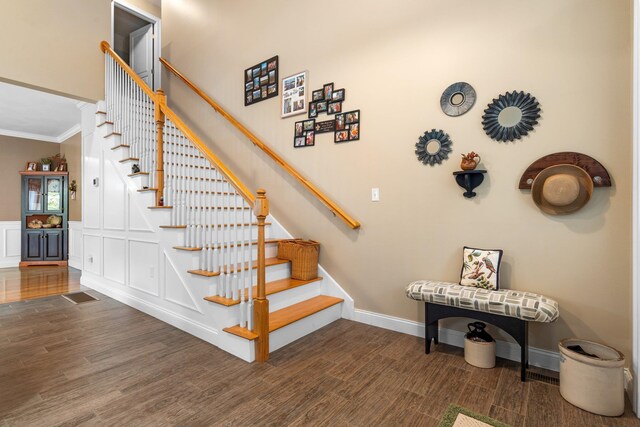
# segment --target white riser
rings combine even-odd
[[[275,351],[294,341],[307,335],[341,318],[342,304],[337,304],[285,327],[271,333],[269,339],[269,344],[270,352]]]

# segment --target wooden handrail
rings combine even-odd
[[[152,89],[125,63],[111,47],[108,42],[102,41],[100,45],[101,49],[105,54],[109,54],[121,67],[134,81],[149,97],[155,104],[156,100],[156,95]]]
[[[252,143],[258,147],[313,194],[319,200],[335,215],[336,215],[350,227],[354,229],[360,228],[360,223],[354,219],[297,171],[268,146],[236,119],[226,111],[218,104],[185,76],[174,67],[164,58],[159,59],[165,67],[179,78],[206,102],[217,112],[220,114],[232,124],[249,139]]]
[[[256,197],[251,192],[222,162],[195,134],[167,105],[166,102],[158,102],[159,95],[153,92],[149,87],[117,54],[110,46],[108,42],[102,41],[100,46],[103,52],[110,55],[125,71],[134,81],[151,99],[154,103],[158,105],[161,112],[171,121],[215,167],[246,201],[253,208]],[[162,194],[159,190],[157,193]]]

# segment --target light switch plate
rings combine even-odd
[[[372,188],[371,191],[371,200],[374,202],[380,201],[380,193],[379,188]]]

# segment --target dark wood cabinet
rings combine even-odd
[[[67,172],[21,172],[22,178],[22,212],[21,216],[22,228],[22,261],[19,266],[38,265],[67,265],[68,241],[68,195]],[[51,215],[59,216],[61,220],[59,227],[51,228],[29,228],[28,225],[31,221],[38,220],[45,224]]]

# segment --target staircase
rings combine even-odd
[[[96,115],[96,134],[103,136],[103,161],[113,163],[129,187],[134,189],[132,200],[143,209],[146,220],[150,223],[170,264],[175,267],[181,279],[196,295],[210,289],[202,298],[206,305],[207,318],[212,319],[220,335],[216,345],[248,361],[267,359],[269,353],[343,316],[345,294],[334,281],[319,277],[309,280],[291,279],[289,261],[276,258],[277,244],[282,239],[291,237],[269,214],[266,192],[259,189],[255,195],[212,153],[166,104],[166,98],[161,90],[155,93],[103,42],[101,47],[105,55],[106,77],[106,99],[98,104]]]

